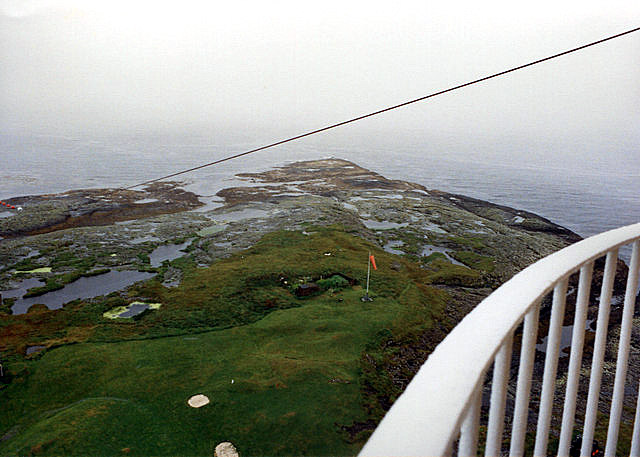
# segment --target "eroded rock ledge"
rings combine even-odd
[[[76,227],[108,225],[118,222],[143,218],[161,214],[175,213],[202,206],[196,195],[179,188],[177,183],[154,183],[142,190],[106,189],[73,190],[60,194],[51,194],[17,197],[6,201],[20,209],[14,216],[0,219],[0,237],[25,236],[46,233]]]

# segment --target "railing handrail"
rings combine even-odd
[[[640,239],[640,222],[597,235],[578,242],[540,260],[523,270],[501,286],[484,300],[458,324],[436,348],[383,419],[361,451],[359,456],[419,455],[444,456],[460,428],[464,414],[470,404],[472,396],[505,339],[519,325],[530,308],[551,291],[558,281],[566,278],[586,264],[621,246]]]

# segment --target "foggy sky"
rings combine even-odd
[[[167,1],[154,2],[26,1],[0,0],[0,133],[115,133],[123,131],[265,131],[276,139],[383,108],[639,26],[640,6],[636,1],[614,2],[521,2],[226,2],[234,5],[216,6],[220,2]],[[363,131],[400,135],[544,136],[640,137],[640,33],[636,33],[548,63],[365,121]]]

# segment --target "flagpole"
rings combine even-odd
[[[368,263],[367,280],[366,295],[365,295],[368,299],[369,285],[370,276],[371,260],[371,253],[369,250],[368,257]]]

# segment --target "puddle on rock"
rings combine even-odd
[[[394,248],[401,247],[405,244],[402,241],[398,240],[393,240],[385,244],[383,248],[386,252],[394,254],[401,255],[406,254],[402,251]]]
[[[38,250],[34,250],[30,248],[27,249],[29,249],[29,253],[27,255],[21,256],[21,259],[25,259],[35,257],[40,255],[40,251]]]
[[[241,210],[233,211],[225,213],[212,214],[206,215],[212,220],[223,222],[235,222],[247,219],[264,218],[269,216],[269,211],[261,209],[249,208]]]
[[[181,244],[177,244],[163,245],[159,246],[149,255],[150,261],[152,267],[157,267],[161,266],[164,261],[171,261],[183,256],[187,253],[182,251],[188,246],[192,243],[191,239]]]
[[[130,240],[130,243],[135,244],[141,244],[147,242],[155,242],[160,241],[160,239],[152,235],[147,235],[147,236],[136,238]]]
[[[189,211],[193,212],[200,213],[211,211],[221,207],[225,205],[224,199],[201,199],[204,205]]]
[[[460,262],[455,259],[449,254],[452,250],[442,247],[431,245],[425,245],[422,251],[422,256],[428,256],[432,254],[437,252],[445,255],[446,259],[453,264],[463,266],[468,268],[466,265]]]
[[[60,289],[36,297],[20,298],[14,303],[11,309],[13,314],[25,314],[33,304],[44,304],[51,310],[62,308],[64,304],[77,299],[86,299],[104,295],[123,289],[137,282],[149,279],[155,275],[152,273],[133,271],[110,271],[110,272],[95,276],[89,277],[82,277]]]
[[[31,346],[27,347],[26,351],[26,355],[30,355],[34,353],[38,352],[45,349],[45,346],[35,345],[37,346]]]
[[[401,228],[408,226],[408,223],[396,223],[388,221],[379,221],[368,219],[362,219],[363,224],[369,229],[380,230],[385,230]]]
[[[429,231],[434,233],[443,234],[447,234],[448,232],[440,227],[439,225],[432,223],[427,223],[423,225],[423,226],[426,231]]]

